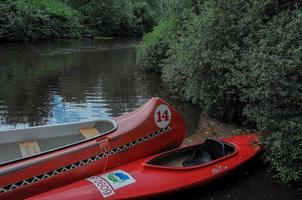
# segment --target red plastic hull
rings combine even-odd
[[[31,200],[62,200],[81,199],[90,200],[113,199],[134,199],[146,197],[152,197],[179,190],[196,186],[201,185],[218,178],[234,169],[255,156],[260,152],[260,148],[253,142],[257,141],[257,137],[255,134],[251,134],[224,139],[224,141],[231,143],[237,149],[234,154],[202,166],[183,168],[157,167],[145,163],[156,156],[152,156],[123,165],[109,172],[99,174],[89,179],[82,180],[72,184],[48,192],[29,199]],[[132,178],[126,181],[127,184],[121,183],[125,186],[111,184],[104,179],[104,177],[109,177],[108,174],[116,173],[121,172]]]
[[[185,129],[184,122],[178,112],[162,100],[158,98],[153,98],[143,106],[132,112],[114,119],[118,125],[117,130],[109,134],[96,139],[32,158],[9,164],[0,167],[0,199],[23,199],[76,181],[107,170],[161,151],[177,147],[182,143],[185,135]],[[156,109],[161,105],[165,105],[169,108],[171,120],[166,127],[159,127],[155,122],[155,115]]]

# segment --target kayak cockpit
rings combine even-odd
[[[231,144],[214,139],[210,138],[204,141],[204,143],[188,147],[181,148],[158,156],[146,162],[146,166],[165,168],[174,168],[181,169],[204,166],[231,156],[235,154],[237,151],[236,147]]]
[[[57,125],[45,126],[34,127],[14,130],[0,131],[0,135],[1,139],[0,144],[0,165],[30,157],[36,155],[45,153],[67,147],[73,145],[102,136],[113,131],[117,128],[116,122],[110,119],[101,119],[95,120],[82,122],[61,124]]]

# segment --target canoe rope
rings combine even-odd
[[[107,150],[106,147],[102,146],[101,148],[103,152],[103,153],[108,152],[110,151],[111,147],[111,141],[109,137],[106,137],[105,141],[108,145]],[[103,172],[107,171],[106,170],[109,159],[109,156],[106,156],[105,164],[104,165]]]
[[[0,194],[8,192],[36,182],[38,182],[42,180],[47,179],[56,175],[61,174],[67,171],[69,171],[82,166],[86,165],[90,163],[110,156],[127,150],[137,145],[148,141],[156,137],[164,134],[168,132],[173,129],[170,127],[166,127],[146,136],[135,140],[131,142],[115,148],[110,150],[110,148],[111,144],[107,150],[108,151],[102,151],[102,153],[98,155],[89,158],[69,165],[40,175],[20,181],[9,185],[3,186],[0,187]],[[108,159],[105,164],[106,166],[108,162]],[[105,171],[106,169],[107,165],[104,169]]]

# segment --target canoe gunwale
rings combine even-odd
[[[163,154],[156,155],[147,160],[142,163],[143,167],[147,167],[157,169],[176,170],[190,170],[202,168],[215,164],[229,158],[234,156],[238,154],[239,153],[239,149],[237,145],[231,142],[227,142],[221,141],[234,148],[234,152],[231,153],[220,158],[213,160],[210,162],[199,165],[188,167],[177,167],[160,165],[152,164],[151,162],[165,157],[174,153],[181,152],[179,151],[184,151],[188,150],[193,149],[199,146],[204,143],[200,143],[192,145],[191,145],[184,147],[182,147],[162,153]]]
[[[92,159],[92,157],[100,157],[97,160],[105,158],[114,154],[117,154],[124,151],[124,147],[128,146],[128,148],[132,148],[131,147],[130,143],[138,143],[136,142],[140,140],[143,138],[140,138],[135,141],[133,141],[127,144],[123,145],[123,147],[118,147],[113,149],[109,149],[109,152],[101,152],[101,154],[95,155],[88,159]],[[10,168],[6,169],[1,173],[0,171],[0,176],[10,174],[8,173],[13,173],[17,171],[25,169],[25,168],[34,164],[37,164],[41,162],[61,156],[62,155],[56,155],[49,158],[44,158],[43,160],[41,159],[37,161],[33,161],[28,163],[27,164],[20,167]],[[95,143],[89,143],[84,147],[76,149],[70,152],[67,153],[71,154],[77,152],[79,152],[87,148],[89,148],[95,145],[99,145],[100,144],[96,141]],[[9,188],[9,190],[13,190],[16,189],[11,186],[15,185],[21,182],[26,184],[30,184],[28,183],[28,179],[15,183],[4,186]],[[160,130],[155,132],[159,135],[160,135],[173,130],[169,127],[166,128]],[[58,171],[62,168],[68,168],[69,165],[70,166],[74,165],[76,163],[70,164],[67,166],[65,166],[47,173],[55,174],[52,172]],[[148,135],[144,137],[145,139],[144,143],[145,142],[152,139],[153,138]],[[9,192],[4,189],[0,187],[0,196],[2,191]],[[35,179],[38,176],[33,177],[29,178],[31,180]],[[85,162],[84,165],[89,164]],[[107,155],[105,156],[103,158],[103,155]],[[83,162],[80,161],[80,163],[83,163]],[[153,134],[155,133],[151,134],[151,135],[155,135]],[[75,169],[77,168],[72,168]]]
[[[74,125],[82,123],[87,123],[94,122],[105,121],[110,122],[114,125],[113,129],[115,130],[117,127],[118,126],[116,121],[111,118],[98,118],[100,119],[95,119],[79,121],[63,123],[47,125],[36,126],[21,128],[12,129],[4,130],[0,130],[0,137],[3,132],[13,132],[23,130],[29,130],[42,128],[55,127],[61,127],[70,125]]]
[[[80,144],[55,151],[47,154],[34,157],[0,167],[0,172],[5,173],[0,176],[0,199],[23,199],[37,195],[45,192],[83,179],[99,173],[102,171],[108,171],[124,164],[138,160],[159,152],[180,146],[185,136],[186,132],[184,121],[180,114],[172,107],[160,98],[152,98],[143,105],[131,112],[112,118],[118,125],[117,129],[107,135],[96,138],[89,138],[91,141],[84,142]],[[166,105],[165,109],[171,111],[168,116],[172,119],[164,128],[157,124],[155,118],[158,108],[164,107],[161,105]],[[91,122],[87,127],[92,127],[96,128],[102,133],[114,127],[101,123],[95,125]],[[52,147],[63,146],[77,140],[70,140],[68,138],[67,142],[62,142]],[[79,128],[85,127],[76,125],[74,129],[68,129],[78,132]],[[57,131],[55,135],[60,135],[63,131]],[[41,132],[39,129],[34,132]],[[55,142],[56,140],[50,140]]]
[[[107,121],[112,123],[113,124],[113,128],[108,131],[102,133],[96,136],[78,141],[62,146],[44,151],[41,152],[30,156],[24,157],[22,157],[4,162],[2,162],[0,163],[0,167],[3,166],[10,164],[33,158],[47,154],[52,153],[56,151],[63,150],[67,148],[71,147],[87,142],[91,141],[104,136],[117,130],[118,129],[118,125],[116,121],[112,119],[106,118],[102,119],[100,119],[85,121],[75,122],[58,124],[54,125],[38,126],[34,127],[30,127],[22,129],[22,130],[26,129],[27,130],[38,128],[46,128],[50,126],[56,126],[58,127],[63,126],[76,124],[81,123],[90,122]],[[97,144],[99,143],[94,143],[96,144],[89,145],[92,146]],[[8,131],[12,131],[14,130],[10,130]],[[1,131],[0,133],[1,135]]]

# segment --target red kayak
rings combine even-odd
[[[63,187],[47,192],[31,198],[29,200],[68,200],[81,199],[90,200],[113,199],[133,199],[157,196],[171,192],[204,184],[218,178],[234,169],[255,156],[260,152],[257,134],[250,134],[248,135],[236,136],[222,140],[208,139],[201,144],[180,148],[126,164],[104,173],[99,174]]]
[[[16,130],[0,131],[0,199],[24,199],[61,186],[77,181],[135,160],[166,150],[177,147],[182,143],[185,135],[185,128],[183,120],[178,112],[162,100],[158,98],[153,98],[143,106],[132,112],[116,118],[108,119],[102,119],[90,121],[49,126],[36,127]]]

